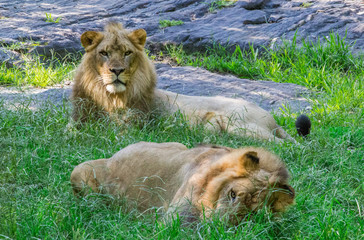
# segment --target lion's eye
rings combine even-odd
[[[107,57],[108,55],[109,54],[105,51],[101,51],[99,52],[101,56],[103,56]]]
[[[230,197],[232,201],[235,201],[236,197],[236,193],[232,190],[230,192]]]
[[[125,56],[128,56],[133,53],[130,51],[126,51],[125,54]]]

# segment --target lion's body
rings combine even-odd
[[[255,104],[241,99],[232,99],[219,96],[215,97],[193,96],[184,95],[157,89],[155,91],[155,97],[156,105],[164,110],[169,114],[178,111],[178,110],[185,114],[193,124],[201,123],[210,129],[225,131],[267,140],[273,140],[280,143],[283,139],[294,141],[276,122],[272,116],[266,111]]]
[[[161,90],[155,88],[156,82],[156,73],[153,65],[144,52],[144,45],[146,38],[145,30],[140,29],[132,32],[125,29],[119,24],[113,23],[106,26],[104,32],[86,32],[80,37],[86,52],[76,74],[72,97],[74,105],[73,119],[82,121],[89,117],[90,113],[103,112],[113,113],[121,109],[137,109],[147,113],[152,109],[164,113],[170,114],[179,110],[186,115],[188,120],[192,123],[202,123],[211,128],[280,142],[286,139],[294,141],[276,122],[268,112],[254,104],[241,99],[232,99],[221,97],[210,97],[188,96]]]
[[[71,181],[76,194],[87,193],[87,187],[91,187],[93,191],[111,194],[117,196],[124,196],[137,202],[139,208],[143,210],[154,207],[158,208],[162,207],[167,208],[169,212],[177,211],[184,215],[193,215],[197,217],[202,215],[203,207],[208,216],[211,209],[226,212],[232,208],[238,216],[261,208],[265,201],[274,212],[283,211],[294,202],[294,191],[288,184],[288,173],[284,165],[278,157],[262,149],[250,147],[241,149],[232,149],[224,147],[204,146],[188,149],[184,145],[177,143],[151,143],[141,142],[129,146],[118,152],[109,159],[102,159],[84,162],[74,169],[71,176]],[[235,194],[234,201],[228,197],[232,190]],[[270,192],[270,188],[275,190]]]

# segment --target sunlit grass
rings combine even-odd
[[[234,5],[235,2],[237,2],[237,0],[215,0],[211,2],[209,7],[208,10],[211,13],[215,12],[216,10],[220,9]]]
[[[362,76],[364,65],[364,58],[359,56],[354,56],[351,51],[352,46],[346,43],[344,39],[335,34],[331,34],[327,38],[313,42],[302,40],[301,45],[298,45],[296,36],[292,41],[284,40],[282,44],[270,49],[259,50],[252,45],[248,50],[243,50],[237,45],[233,52],[229,48],[216,44],[204,53],[187,53],[183,51],[182,46],[167,46],[167,53],[176,60],[178,64],[202,67],[212,71],[223,72],[228,72],[241,77],[264,80],[267,79],[279,82],[290,82],[303,85],[314,88],[322,88],[327,89],[331,84],[322,78],[327,74],[353,74],[356,76]]]
[[[161,28],[165,28],[173,26],[176,26],[184,24],[184,22],[180,20],[176,21],[178,20],[160,20],[159,23],[159,27]]]
[[[44,87],[49,86],[63,82],[72,80],[72,73],[75,69],[77,65],[79,57],[72,55],[66,56],[65,58],[61,59],[54,57],[50,59],[42,60],[42,56],[28,54],[23,56],[23,64],[17,66],[19,67],[7,68],[6,63],[0,64],[0,85],[11,86],[20,86],[29,85],[39,87]]]

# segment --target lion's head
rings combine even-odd
[[[146,41],[146,33],[144,29],[139,29],[132,31],[123,28],[122,24],[118,23],[110,23],[105,26],[104,31],[100,32],[94,31],[86,31],[81,36],[81,42],[86,52],[78,69],[75,78],[75,82],[73,90],[73,100],[85,100],[109,112],[119,109],[129,108],[133,107],[143,111],[147,110],[152,100],[156,82],[156,73],[153,65],[149,60],[144,50],[144,45]],[[75,102],[76,112],[73,118],[78,118],[81,113],[77,113],[81,108]],[[89,108],[81,111],[87,112]]]
[[[130,32],[124,29],[120,23],[110,23],[105,27],[105,31],[103,32],[88,31],[82,34],[81,38],[81,42],[84,47],[87,54],[93,57],[95,70],[99,73],[100,79],[106,87],[106,90],[111,93],[119,93],[125,91],[127,85],[130,81],[131,76],[137,68],[139,63],[140,54],[143,54],[143,50],[146,39],[146,30],[140,29]]]
[[[191,196],[192,203],[199,209],[199,213],[209,216],[213,212],[217,212],[220,214],[228,214],[230,219],[238,217],[238,219],[250,212],[254,212],[266,206],[274,212],[283,212],[294,203],[295,194],[294,190],[288,183],[289,174],[282,161],[275,155],[261,148],[248,147],[241,149],[230,149],[228,153],[217,159],[208,161],[202,161],[201,169],[192,174],[188,181],[189,188],[193,192],[185,192],[184,197]]]

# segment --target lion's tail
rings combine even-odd
[[[309,118],[305,115],[300,115],[297,119],[295,123],[296,128],[299,135],[305,137],[310,133],[311,126],[311,122]]]

